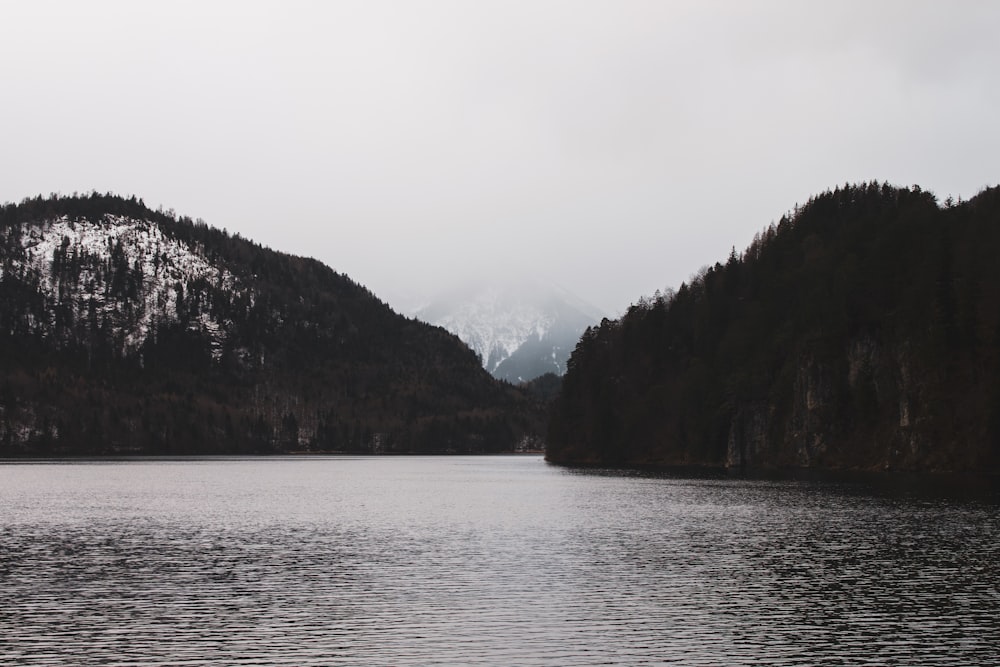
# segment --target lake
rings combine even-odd
[[[150,459],[0,464],[0,665],[978,665],[1000,664],[1000,509],[994,493],[919,492],[877,477],[864,481],[767,480],[575,470],[551,466],[535,455],[501,457],[387,457]]]

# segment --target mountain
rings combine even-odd
[[[996,471],[1000,466],[1000,223],[1000,188],[987,189],[970,201],[940,205],[929,191],[873,183],[847,186],[820,195],[764,231],[745,252],[708,268],[671,294],[637,302],[621,319],[588,329],[574,351],[550,420],[546,456],[557,463],[614,465],[698,465],[761,468],[794,467],[926,471]]]
[[[515,383],[522,383],[548,373],[563,375],[567,358],[584,330],[602,319],[598,310],[562,289],[532,281],[482,284],[470,283],[443,296],[415,313],[418,319],[443,327],[456,335],[478,355],[485,369],[498,378]]]
[[[446,331],[397,314],[363,287],[317,261],[276,252],[186,218],[148,209],[140,199],[94,194],[85,196],[38,198],[0,207],[0,456],[89,454],[282,452],[289,451],[410,452],[508,451],[534,440],[540,428],[540,407],[523,393],[490,377],[464,344]]]

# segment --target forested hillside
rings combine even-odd
[[[550,422],[547,457],[554,462],[623,465],[676,465],[927,470],[996,470],[1000,456],[1000,191],[994,187],[965,202],[939,204],[929,191],[869,183],[825,192],[765,230],[745,251],[707,268],[675,291],[637,302],[621,319],[588,329],[575,350]]]
[[[37,198],[0,208],[0,456],[79,454],[323,451],[380,452],[470,452],[511,450],[540,430],[539,408],[521,392],[488,376],[469,349],[448,332],[396,314],[363,287],[316,261],[279,253],[190,219],[148,209],[140,199],[94,194],[85,196]]]

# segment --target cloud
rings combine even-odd
[[[283,250],[315,256],[385,295],[433,289],[480,272],[524,271],[562,283],[612,313],[652,290],[678,284],[699,267],[747,245],[755,232],[810,195],[847,181],[880,179],[967,197],[994,180],[998,135],[993,131],[1000,8],[992,3],[844,2],[824,6],[798,2],[490,2],[77,2],[38,1],[9,7],[8,34],[0,45],[0,81],[8,101],[0,111],[0,134],[7,158],[0,198],[14,200],[41,192],[99,189],[135,194]]]

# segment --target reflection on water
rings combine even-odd
[[[880,491],[867,483],[691,478],[580,472],[551,467],[535,457],[156,460],[0,465],[0,665],[377,665],[482,664],[557,665],[642,664],[706,665],[1000,665],[1000,509],[994,501]]]

